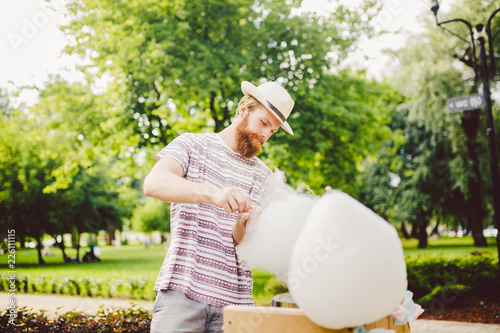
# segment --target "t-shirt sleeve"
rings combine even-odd
[[[173,140],[166,146],[157,154],[155,156],[155,162],[158,162],[161,158],[165,157],[169,157],[174,159],[182,165],[183,169],[183,177],[185,177],[189,165],[190,157],[192,151],[193,139],[194,139],[189,133],[184,133],[179,136]]]
[[[255,176],[254,184],[249,194],[250,194],[252,200],[258,202],[264,208],[267,204],[266,200],[268,196],[269,186],[271,185],[269,181],[272,171],[265,165],[260,168],[260,172],[256,173],[256,178]]]

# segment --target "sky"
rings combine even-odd
[[[0,87],[13,87],[25,85],[32,85],[41,86],[47,79],[49,74],[57,73],[70,80],[77,80],[75,66],[77,58],[64,55],[62,50],[70,42],[58,28],[67,22],[64,7],[66,0],[52,0],[49,4],[43,0],[19,0],[15,1],[1,0],[0,8]],[[429,0],[381,0],[386,4],[385,8],[376,19],[377,28],[391,31],[389,35],[359,42],[360,50],[350,58],[350,64],[357,69],[365,69],[369,75],[379,79],[383,74],[388,58],[381,53],[382,49],[389,48],[396,49],[402,46],[409,33],[423,31],[419,16],[432,14]],[[322,11],[332,7],[328,0],[304,0],[303,6],[308,9]],[[32,104],[37,92],[28,92],[20,98],[27,100],[28,104]],[[344,0],[353,5],[361,0]],[[451,1],[440,1],[445,6]]]

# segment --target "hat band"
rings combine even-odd
[[[280,111],[271,103],[266,99],[266,101],[271,109],[279,116],[283,123],[284,122],[286,121],[286,119]]]

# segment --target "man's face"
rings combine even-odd
[[[261,105],[258,105],[253,108],[251,112],[247,111],[242,115],[243,119],[237,127],[236,132],[236,139],[237,147],[241,155],[246,158],[251,158],[257,155],[260,151],[264,143],[276,132],[277,132],[281,124],[266,108]]]

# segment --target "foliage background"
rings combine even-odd
[[[445,100],[450,97],[481,92],[481,85],[470,68],[471,47],[436,27],[429,13],[427,30],[409,39],[405,47],[393,53],[396,70],[382,80],[368,79],[364,72],[353,70],[344,64],[361,40],[381,33],[372,19],[384,8],[381,1],[361,1],[356,6],[333,0],[327,14],[299,10],[301,2],[296,0],[262,1],[174,0],[122,1],[70,0],[67,7],[72,20],[60,29],[71,39],[65,53],[82,57],[87,63],[79,69],[85,79],[71,83],[53,75],[39,91],[39,100],[33,107],[13,106],[10,94],[0,91],[0,226],[4,231],[15,227],[21,246],[31,239],[38,244],[38,261],[43,264],[42,240],[51,236],[67,260],[66,247],[80,249],[80,234],[106,231],[108,244],[113,243],[116,230],[169,231],[168,204],[147,201],[141,190],[142,181],[153,163],[153,155],[180,133],[219,131],[230,123],[241,95],[240,82],[245,79],[256,84],[275,79],[288,89],[297,102],[289,122],[296,133],[292,138],[282,131],[276,134],[260,156],[270,167],[282,169],[292,187],[307,186],[317,195],[323,194],[326,186],[340,189],[352,195],[401,230],[402,236],[418,238],[420,247],[426,247],[428,235],[443,226],[464,229],[472,235],[476,246],[486,246],[483,228],[493,224],[493,215],[484,112],[480,110],[448,115]],[[449,13],[440,13],[440,19],[462,17],[473,22],[483,21],[500,3],[458,0]],[[492,90],[498,92],[498,74],[492,77]],[[73,235],[71,245],[62,241],[64,233]],[[460,24],[449,28],[467,37]],[[498,129],[498,107],[494,104],[494,113]],[[492,45],[497,50],[500,43],[497,38]]]

